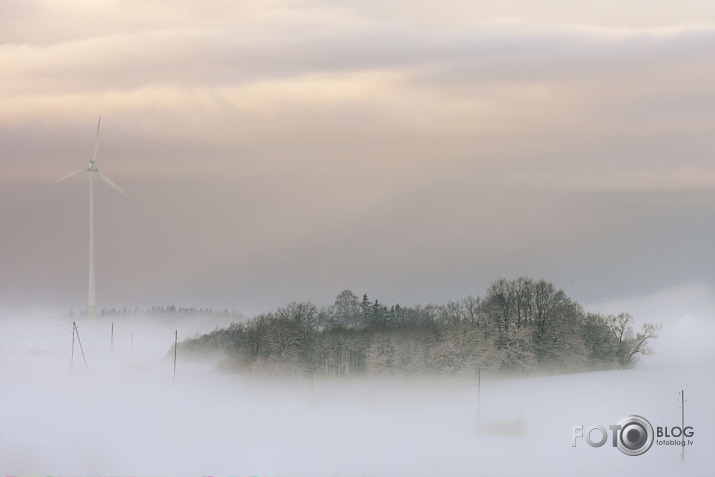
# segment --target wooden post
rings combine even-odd
[[[173,383],[175,383],[176,371],[177,350],[178,338],[178,329],[176,329],[175,332],[175,345],[174,362],[173,379]]]
[[[481,367],[478,368],[477,393],[477,429],[479,432],[480,422],[480,418],[481,404],[480,399],[481,377]]]
[[[478,386],[477,392],[478,390],[477,397],[477,426],[479,429],[480,420],[480,416],[481,404],[480,399],[481,377],[481,368],[478,368],[478,377],[477,388]]]
[[[73,368],[73,358],[74,354],[75,338],[75,323],[73,320],[72,331],[72,346],[71,357],[70,370],[74,369]]]
[[[89,368],[86,359],[78,330],[78,329],[75,322],[73,322],[74,330],[76,334],[77,338],[83,358],[87,371]]]
[[[681,454],[681,462],[685,462],[684,453],[685,448],[684,421],[684,390],[681,390],[681,437],[682,441]]]

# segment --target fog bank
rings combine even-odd
[[[198,475],[385,476],[595,475],[670,474],[706,475],[712,467],[711,453],[715,440],[706,428],[715,418],[711,405],[713,360],[685,364],[674,362],[639,367],[633,370],[601,372],[534,378],[501,379],[486,374],[481,384],[481,433],[477,433],[477,380],[388,378],[339,380],[315,379],[311,393],[310,379],[262,379],[221,372],[212,361],[194,362],[178,356],[176,383],[172,384],[173,362],[168,356],[178,324],[180,338],[205,328],[206,324],[132,320],[115,324],[114,352],[110,348],[110,320],[77,321],[89,369],[85,368],[76,346],[72,371],[69,366],[72,343],[71,319],[18,316],[0,321],[0,376],[5,390],[0,408],[0,433],[2,440],[2,475],[145,475],[194,476]],[[581,440],[575,448],[570,444],[572,425],[614,424],[625,415],[640,414],[656,425],[680,425],[679,390],[686,389],[688,425],[695,426],[694,446],[686,448],[687,463],[679,463],[679,448],[655,445],[643,456],[630,457],[609,446],[594,449]],[[682,322],[697,328],[701,323],[684,318]],[[699,334],[705,329],[683,330]]]

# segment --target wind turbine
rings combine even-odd
[[[98,170],[96,161],[99,151],[99,141],[101,116],[98,121],[94,146],[94,153],[87,167],[70,173],[48,184],[48,186],[71,178],[85,172],[89,172],[89,279],[88,302],[88,316],[92,318],[96,317],[96,294],[95,271],[94,208],[94,175],[95,173],[110,186],[126,197],[130,199],[132,198],[108,177]]]

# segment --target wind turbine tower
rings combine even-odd
[[[48,184],[52,185],[71,178],[85,172],[89,172],[89,275],[88,306],[87,311],[90,318],[96,317],[96,292],[95,269],[95,244],[94,221],[94,175],[95,173],[110,186],[126,197],[130,199],[132,198],[108,177],[98,170],[96,161],[99,151],[99,141],[101,116],[98,121],[94,146],[94,153],[87,167],[70,173]]]

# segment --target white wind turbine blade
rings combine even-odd
[[[129,199],[132,197],[123,190],[115,183],[105,175],[99,171],[97,171],[97,172],[102,179],[109,185],[115,189],[123,195]]]
[[[95,162],[99,152],[99,143],[100,129],[101,117],[99,117],[98,122],[96,133],[93,156],[91,162]]]
[[[85,168],[70,173],[46,185],[50,186],[78,175],[88,170],[89,169]]]

